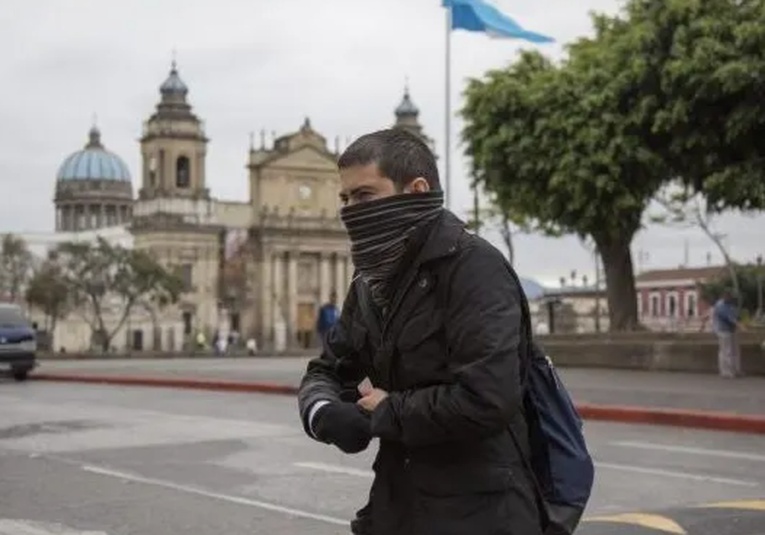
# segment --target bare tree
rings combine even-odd
[[[56,254],[52,252],[48,257],[35,271],[28,283],[25,294],[26,300],[29,305],[38,309],[44,314],[45,330],[53,334],[55,330],[58,320],[65,318],[71,310],[71,293]]]
[[[665,212],[651,216],[651,221],[683,228],[699,228],[712,242],[720,252],[730,275],[734,291],[739,297],[741,288],[735,264],[723,242],[724,235],[714,231],[713,220],[716,214],[710,210],[702,195],[697,193],[690,192],[684,188],[670,185],[663,190],[656,196],[655,200]]]
[[[34,264],[34,257],[23,238],[10,234],[5,234],[0,245],[0,295],[7,295],[10,301],[15,302],[21,297],[26,284],[32,276]]]
[[[517,232],[526,232],[526,230],[515,225],[508,213],[495,206],[491,206],[493,207],[470,211],[467,227],[477,232],[485,228],[492,228],[498,231],[505,247],[507,251],[507,257],[510,264],[514,264],[515,251],[514,246],[514,237]]]

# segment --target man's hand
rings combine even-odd
[[[335,445],[345,453],[357,453],[366,449],[371,440],[370,418],[352,402],[333,402],[319,409],[315,416],[313,427],[317,438],[321,440]]]
[[[370,413],[374,411],[379,404],[388,396],[387,392],[378,388],[374,388],[370,382],[366,381],[359,385],[359,392],[362,397],[357,403],[361,408]]]

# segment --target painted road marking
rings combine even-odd
[[[722,508],[735,509],[759,511],[765,511],[765,500],[743,500],[739,501],[734,501],[720,502],[699,506],[703,508]]]
[[[668,445],[655,444],[635,441],[618,441],[616,442],[611,442],[610,445],[629,448],[644,449],[684,454],[713,456],[725,458],[765,462],[765,455],[752,453],[691,447]]]
[[[754,487],[760,486],[758,482],[718,477],[706,475],[672,471],[654,468],[639,467],[612,463],[596,463],[596,467],[600,468],[630,472],[648,475],[686,479],[690,480],[739,486]],[[298,462],[293,466],[331,473],[341,474],[360,477],[373,477],[374,473],[371,471],[336,465],[314,462]]]
[[[598,522],[615,523],[633,525],[673,534],[680,535],[687,535],[687,532],[678,524],[673,520],[667,517],[659,515],[639,513],[628,513],[608,516],[600,516],[585,518],[582,522]]]
[[[605,463],[599,462],[595,464],[597,468],[608,469],[656,476],[677,478],[712,483],[716,483],[736,486],[755,487],[759,486],[759,482],[711,476],[709,475],[674,471],[655,468],[641,467],[611,463]]]
[[[0,535],[109,535],[102,531],[85,531],[73,529],[60,524],[52,524],[28,520],[8,519],[0,519]]]
[[[209,491],[196,487],[175,483],[171,481],[145,477],[135,474],[128,473],[92,465],[81,465],[81,469],[87,472],[108,477],[118,478],[122,480],[174,490],[180,492],[235,504],[248,506],[296,517],[304,518],[347,527],[349,524],[349,520],[323,515],[266,502],[242,497]]]

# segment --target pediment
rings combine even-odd
[[[337,164],[336,157],[332,154],[324,153],[313,147],[309,146],[304,146],[294,151],[281,155],[276,156],[270,161],[264,164],[263,168],[295,168],[337,172]]]

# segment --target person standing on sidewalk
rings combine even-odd
[[[522,291],[502,254],[486,241],[465,231],[465,224],[445,208],[434,155],[418,137],[397,128],[370,133],[354,141],[338,159],[343,207],[340,214],[349,234],[356,273],[338,321],[326,335],[322,355],[309,363],[299,390],[299,411],[305,431],[311,437],[352,454],[365,450],[373,437],[380,439],[369,502],[350,525],[357,535],[542,535],[542,524],[531,478],[524,468],[529,448],[521,393]],[[517,448],[512,436],[522,437]]]
[[[718,340],[718,363],[720,376],[727,378],[734,378],[742,375],[741,365],[740,348],[737,332],[744,329],[739,320],[739,314],[735,298],[730,290],[725,290],[714,306],[712,312],[713,328]]]

